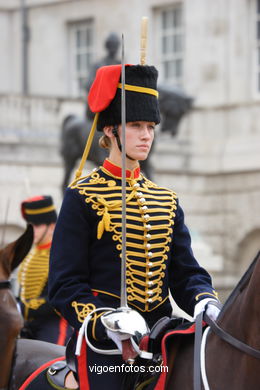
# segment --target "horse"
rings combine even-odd
[[[62,185],[62,194],[68,186],[72,170],[75,168],[77,162],[81,157],[84,150],[85,144],[92,125],[92,121],[94,117],[93,113],[86,106],[86,113],[85,117],[72,114],[67,115],[62,122],[60,144],[60,153],[63,159],[64,175]],[[172,136],[176,136],[178,132],[178,127],[181,119],[187,112],[191,110],[193,102],[193,98],[180,91],[166,85],[161,84],[159,88],[159,101],[161,116],[160,132],[169,132]],[[108,154],[106,150],[100,148],[98,142],[100,135],[96,131],[94,137],[88,160],[97,166],[101,165]],[[153,174],[153,168],[150,157],[153,149],[145,161],[140,162],[141,169],[147,178],[152,180]]]
[[[20,312],[17,306],[16,300],[11,290],[11,286],[9,280],[11,273],[21,262],[30,250],[33,242],[33,230],[31,225],[28,226],[24,233],[15,241],[9,244],[4,248],[0,250],[0,365],[1,369],[0,382],[0,389],[17,390],[32,373],[43,364],[57,358],[65,355],[65,349],[64,347],[41,341],[21,339],[17,338],[23,325],[23,320]]]
[[[205,355],[205,374],[207,379],[206,386],[202,389],[211,390],[258,390],[260,386],[260,272],[260,251],[255,259],[227,300],[217,320],[217,327],[210,325],[210,329],[206,340]],[[194,345],[192,337],[181,336],[178,341],[178,350],[173,361],[170,354],[169,369],[167,376],[165,390],[189,390],[193,388],[193,363]],[[176,346],[176,339],[173,337],[168,346],[169,351],[174,349],[174,343]],[[232,344],[229,343],[233,340]]]

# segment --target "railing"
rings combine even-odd
[[[1,142],[13,142],[28,138],[28,137],[36,142],[41,140],[47,143],[51,142],[55,142],[59,135],[62,122],[67,115],[71,114],[84,115],[84,101],[77,99],[71,99],[51,97],[29,96],[6,94],[2,94],[0,97],[0,136]]]

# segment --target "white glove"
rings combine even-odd
[[[194,315],[193,320],[195,320],[198,315],[202,312],[204,312],[205,308],[206,305],[209,303],[207,308],[206,313],[211,319],[215,321],[217,318],[220,312],[220,309],[213,304],[211,304],[209,302],[213,300],[211,299],[213,298],[205,298],[196,304],[194,310]]]
[[[131,335],[126,333],[115,332],[111,331],[108,329],[106,329],[107,335],[117,346],[120,351],[122,352],[122,341],[125,340],[130,339],[131,337]]]
[[[220,309],[216,306],[213,304],[209,304],[207,309],[206,312],[207,315],[211,320],[216,321],[216,319],[217,319],[220,312]]]

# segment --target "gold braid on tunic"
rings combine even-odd
[[[26,309],[25,318],[30,308],[36,310],[47,301],[45,298],[41,297],[41,295],[46,285],[48,277],[49,269],[49,262],[50,248],[44,249],[40,249],[35,247],[27,256],[20,265],[18,273],[18,280],[20,284],[21,288],[20,294],[20,298]]]
[[[165,264],[170,248],[171,236],[173,229],[177,198],[176,192],[158,186],[141,175],[138,179],[131,178],[127,180],[128,184],[127,189],[127,251],[126,255],[127,267],[126,275],[128,302],[136,301],[143,306],[138,308],[143,311],[150,311],[150,304],[155,302],[159,305],[164,302],[161,295],[166,266]],[[97,240],[101,239],[105,231],[112,233],[112,240],[117,242],[116,247],[120,255],[122,247],[122,223],[121,219],[122,207],[121,187],[113,176],[103,177],[102,173],[109,174],[103,166],[99,172],[95,171],[88,176],[88,182],[80,181],[72,187],[85,197],[85,203],[90,204],[100,218],[97,230]]]

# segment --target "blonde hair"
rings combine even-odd
[[[99,146],[102,148],[106,149],[110,149],[111,147],[111,142],[110,138],[106,135],[105,134],[101,136],[99,140]]]

